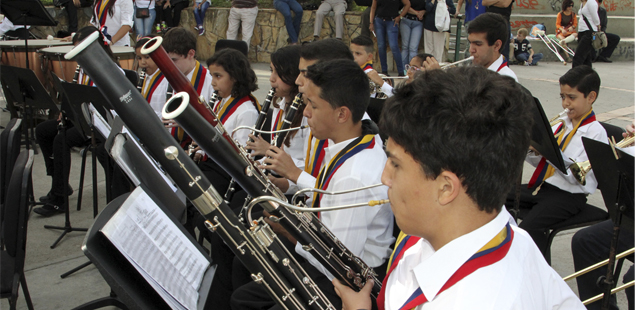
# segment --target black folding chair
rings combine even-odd
[[[248,50],[249,48],[247,43],[243,41],[239,40],[238,40],[219,39],[221,40],[218,40],[215,46],[215,51],[218,51],[227,48],[232,48],[237,50],[241,52],[246,56],[248,55]]]
[[[33,150],[24,150],[18,157],[11,175],[11,180],[9,184],[4,211],[5,222],[2,228],[5,239],[5,248],[0,254],[0,298],[9,298],[10,309],[16,309],[18,296],[18,290],[21,284],[29,310],[33,308],[24,273],[25,256],[27,232],[27,226],[29,214],[28,194],[30,190],[33,159],[34,155]]]

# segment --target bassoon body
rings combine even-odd
[[[195,164],[165,129],[150,106],[132,84],[126,79],[114,78],[122,73],[112,61],[103,61],[109,57],[96,41],[99,35],[95,31],[64,57],[68,59],[76,60],[95,83],[128,127],[162,166],[197,209],[204,216],[206,227],[219,235],[251,273],[254,281],[265,286],[267,291],[274,300],[285,309],[334,309],[331,304],[290,254],[267,224],[262,221],[254,224],[251,229],[246,229]],[[216,129],[204,122],[211,130],[206,132],[206,139],[214,141],[226,141]],[[188,94],[182,93],[176,95],[168,102],[189,103]]]
[[[154,37],[141,48],[141,54],[149,55],[162,72],[175,91],[194,95],[189,97],[189,105],[185,101],[182,107],[177,107],[174,101],[166,103],[164,110],[176,121],[213,161],[223,168],[246,193],[253,198],[268,195],[281,199],[285,199],[284,195],[268,178],[263,170],[259,169],[244,148],[234,141],[214,113],[205,107],[205,103],[201,101],[192,85],[178,69],[161,45],[161,37]],[[374,282],[373,296],[377,296],[381,287],[381,281],[377,280],[375,271],[355,255],[312,213],[301,213],[292,211],[273,202],[259,204],[269,213],[280,220],[280,224],[335,277],[352,288],[358,291],[364,286],[367,279],[372,278]],[[213,128],[222,134],[224,139],[211,139],[209,133]],[[295,100],[297,109],[302,102]],[[291,108],[288,113],[295,114]],[[289,125],[293,121],[289,118]]]

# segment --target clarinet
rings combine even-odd
[[[232,139],[213,111],[206,108],[206,104],[198,99],[198,95],[190,83],[175,65],[161,44],[162,38],[154,37],[141,48],[141,53],[150,56],[176,91],[182,91],[190,95],[189,102],[177,107],[175,103],[164,106],[164,111],[168,113],[208,155],[215,162],[227,172],[233,179],[252,198],[268,195],[284,200],[285,196],[268,178],[263,170],[258,168],[245,149]],[[358,291],[364,286],[367,279],[372,278],[375,284],[372,294],[376,298],[381,288],[381,282],[372,268],[367,265],[338,240],[332,232],[313,214],[304,214],[289,210],[272,202],[261,204],[262,208],[279,219],[284,228],[310,253],[333,275],[348,286]],[[224,139],[210,139],[208,132],[214,129],[218,130],[222,135]]]
[[[141,93],[143,88],[146,77],[146,70],[144,67],[139,74],[139,79],[137,87],[138,91]]]
[[[288,110],[282,125],[282,130],[290,128],[292,123],[299,108],[303,103],[302,98],[302,94],[298,93],[295,97],[293,101]],[[276,134],[275,141],[272,141],[272,144],[279,148],[284,144],[289,133],[289,131],[284,131]]]
[[[97,84],[100,91],[111,104],[127,126],[139,139],[162,166],[197,209],[205,217],[205,226],[219,235],[252,274],[252,280],[263,285],[272,298],[285,309],[335,309],[328,300],[284,246],[266,223],[261,220],[254,223],[252,229],[245,228],[197,166],[171,136],[164,129],[163,125],[150,106],[132,84],[126,79],[113,78],[121,74],[117,66],[111,61],[103,61],[109,57],[96,41],[99,37],[96,31],[65,56],[66,59],[76,60]],[[203,122],[213,129],[206,132],[206,138],[219,141],[226,141],[216,129]],[[189,101],[185,92],[175,96],[167,103]]]
[[[80,71],[80,66],[79,63],[76,67],[72,81],[73,84],[77,84],[78,82],[79,75]]]
[[[268,93],[262,106],[257,120],[255,124],[254,128],[258,130],[262,130],[267,117],[268,112],[275,93],[275,89],[273,86]],[[259,136],[260,132],[252,131],[253,136]]]
[[[292,211],[272,201],[260,204],[263,209],[271,214],[273,222],[278,222],[310,253],[333,275],[348,286],[358,291],[363,287],[368,279],[374,279],[374,287],[371,295],[376,298],[381,288],[381,283],[373,269],[356,256],[312,213],[303,213]],[[284,194],[267,177],[264,170],[257,167],[243,147],[233,144],[225,139],[209,138],[209,132],[215,129],[212,125],[205,120],[188,102],[178,102],[170,100],[163,108],[163,117],[167,119],[174,119],[202,149],[240,185],[248,195],[254,198],[267,195],[286,201]],[[236,147],[239,151],[231,152]]]

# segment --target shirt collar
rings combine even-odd
[[[422,291],[429,301],[433,300],[445,284],[450,278],[470,257],[481,249],[486,244],[500,232],[510,219],[510,215],[503,206],[496,218],[479,228],[471,232],[453,240],[444,246],[422,262],[412,269]]]
[[[498,69],[502,64],[504,60],[504,58],[502,54],[500,54],[498,59],[491,64],[488,68],[488,70],[490,70],[496,72]]]
[[[343,141],[339,143],[335,144],[333,140],[329,139],[328,146],[324,148],[325,152],[325,155],[328,156],[329,160],[332,158],[342,150],[351,142],[357,138],[351,138],[351,139]]]

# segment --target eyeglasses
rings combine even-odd
[[[421,70],[421,68],[417,66],[413,66],[409,64],[406,64],[404,67],[405,70],[408,71],[411,69],[415,71]]]

